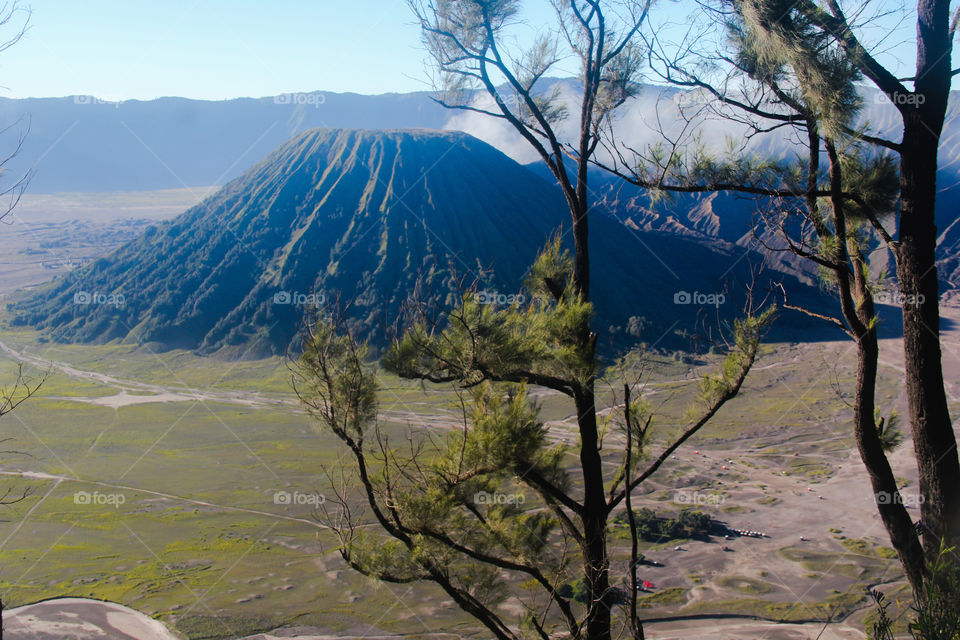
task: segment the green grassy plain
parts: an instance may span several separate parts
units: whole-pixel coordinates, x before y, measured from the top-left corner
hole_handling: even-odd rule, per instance
[[[0,456],[3,483],[17,494],[27,490],[27,498],[5,508],[0,528],[0,596],[11,607],[65,595],[116,601],[155,616],[190,638],[236,637],[286,625],[312,625],[334,633],[382,631],[415,634],[437,629],[479,634],[474,624],[432,586],[379,585],[345,568],[336,552],[336,538],[323,527],[321,514],[310,504],[277,504],[277,492],[313,496],[329,493],[323,470],[336,469],[344,453],[335,438],[317,431],[295,401],[286,364],[281,358],[239,362],[199,357],[181,350],[157,354],[133,345],[78,346],[44,342],[37,333],[0,328],[0,342],[21,353],[108,377],[107,381],[50,368],[40,394],[0,421],[10,454]],[[686,455],[665,466],[639,493],[659,513],[675,513],[674,492],[679,487],[708,490],[728,501],[713,512],[718,519],[760,518],[782,498],[768,495],[764,477],[782,474],[802,483],[826,481],[851,445],[843,405],[815,367],[794,358],[799,352],[790,345],[770,349],[751,377],[743,395],[721,411],[716,421],[683,449],[728,450],[749,439],[736,471],[718,475]],[[790,608],[790,594],[774,582],[743,575],[719,581],[720,570],[701,576],[699,568],[674,566],[663,591],[643,599],[644,613],[752,611],[771,619],[809,619],[809,611],[851,611],[865,603],[860,587],[885,576],[890,564],[871,543],[829,539],[830,553],[783,544],[779,558],[802,575],[825,571],[844,584],[840,594],[814,590],[804,609]],[[457,421],[456,393],[448,387],[429,387],[383,375],[380,405],[387,431],[400,436],[410,428],[438,428]],[[645,382],[656,414],[654,439],[660,441],[679,430],[697,390],[690,363],[667,356]],[[556,437],[575,441],[571,406],[556,394],[536,395]],[[200,395],[196,398],[115,407],[93,404],[123,391],[136,396],[164,392]],[[616,570],[625,560],[628,535],[614,535]],[[15,362],[5,352],[0,360],[0,380],[12,380]],[[687,601],[691,590],[720,589],[713,600]],[[674,542],[642,545],[645,553],[665,552]],[[892,380],[884,380],[885,400],[894,399]],[[617,389],[616,379],[608,376],[600,388]],[[839,368],[837,377],[849,380],[850,368]],[[29,367],[30,375],[43,376],[43,368]],[[614,443],[606,460],[618,461]],[[745,489],[754,497],[738,499]]]

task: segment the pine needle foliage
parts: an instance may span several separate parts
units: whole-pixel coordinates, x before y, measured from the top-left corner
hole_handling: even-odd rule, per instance
[[[367,349],[327,319],[320,318],[305,337],[305,351],[293,367],[296,392],[319,426],[340,438],[354,463],[328,472],[336,499],[327,501],[325,517],[340,540],[340,554],[352,569],[388,583],[433,582],[501,639],[566,637],[591,639],[588,622],[598,609],[630,603],[630,594],[610,585],[599,595],[591,584],[584,484],[585,475],[596,470],[604,497],[598,506],[604,523],[636,498],[629,497],[683,443],[707,423],[738,392],[755,359],[763,333],[774,317],[772,307],[736,322],[726,358],[703,382],[698,404],[690,409],[690,425],[679,434],[658,434],[668,442],[656,458],[651,454],[654,419],[649,402],[625,383],[624,402],[597,416],[597,453],[605,441],[623,442],[620,462],[611,474],[601,457],[584,464],[584,434],[575,444],[552,436],[539,416],[540,408],[527,389],[533,385],[555,389],[575,399],[594,375],[592,348],[583,346],[583,331],[589,327],[593,306],[583,301],[574,284],[572,259],[557,237],[544,248],[529,271],[523,302],[496,308],[469,291],[441,324],[418,320],[381,360],[385,368],[406,378],[451,383],[462,412],[462,423],[445,430],[415,430],[395,445],[378,423],[377,367],[369,361]],[[497,606],[518,597],[526,611],[509,622]],[[580,585],[579,600],[570,594],[571,585]],[[630,624],[639,629],[634,606]],[[599,531],[606,547],[607,526]]]

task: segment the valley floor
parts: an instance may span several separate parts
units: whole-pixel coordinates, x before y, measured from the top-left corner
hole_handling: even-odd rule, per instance
[[[16,361],[29,363],[34,374],[49,373],[41,395],[2,420],[11,453],[0,457],[3,484],[26,499],[7,508],[0,530],[0,596],[13,608],[63,596],[117,602],[161,620],[183,637],[311,638],[384,637],[481,637],[474,625],[433,588],[377,585],[344,568],[315,508],[323,495],[322,467],[337,464],[341,452],[328,437],[318,434],[289,391],[289,375],[282,361],[223,362],[179,352],[157,354],[125,345],[80,346],[43,343],[35,332],[1,329],[0,375],[9,380]],[[866,590],[879,586],[892,600],[906,596],[861,465],[852,450],[847,406],[835,391],[848,389],[854,364],[852,346],[846,343],[774,344],[759,361],[744,390],[700,437],[682,448],[635,501],[666,515],[692,505],[734,528],[761,530],[767,537],[676,541],[645,545],[644,554],[665,566],[644,568],[642,578],[656,585],[642,608],[646,618],[671,620],[649,623],[647,637],[656,640],[693,637],[844,640],[863,637],[863,621],[870,611]],[[398,433],[421,426],[441,431],[457,424],[450,391],[384,378],[382,420]],[[666,358],[643,389],[661,416],[660,435],[682,424],[682,412],[707,364]],[[63,601],[6,613],[8,637],[34,638],[44,624],[66,639]],[[70,623],[112,628],[120,635],[149,621],[102,603],[70,602]],[[880,407],[904,411],[900,341],[883,341]],[[953,322],[944,337],[945,374],[956,413],[960,408],[960,310],[946,306],[943,315]],[[571,410],[560,396],[539,397],[554,439],[573,438]],[[916,486],[908,441],[892,459],[908,500]],[[624,575],[624,546],[612,567],[618,579]],[[277,499],[281,494],[306,496],[305,502]],[[735,614],[764,620],[713,618]],[[125,637],[150,638],[140,630]],[[782,619],[806,624],[773,625]]]
[[[95,637],[105,640],[180,640],[178,636],[159,623],[131,609],[114,604],[91,600],[64,598],[25,606],[9,611],[4,617],[4,628],[8,637],[35,640],[84,640]],[[717,619],[704,618],[693,620],[647,623],[646,631],[649,636],[662,640],[688,640],[692,638],[709,638],[713,640],[742,640],[746,638],[762,638],[766,640],[861,640],[865,634],[844,625],[827,626],[817,623],[782,624],[762,620]],[[283,636],[272,633],[259,633],[240,640],[279,640],[283,638],[295,638],[299,640],[340,640],[354,636],[319,634],[303,628],[283,630]],[[410,635],[388,634],[375,634],[365,630],[360,637],[364,640],[405,640]],[[437,632],[428,634],[419,632],[415,637],[427,637],[436,640],[462,637],[457,634]]]

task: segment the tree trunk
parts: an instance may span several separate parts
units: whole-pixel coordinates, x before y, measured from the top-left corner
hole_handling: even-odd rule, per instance
[[[900,229],[900,254],[898,278],[904,298],[903,321],[906,382],[910,422],[919,472],[919,482],[922,498],[921,513],[929,535],[924,535],[924,546],[931,560],[939,549],[941,539],[948,546],[956,542],[960,528],[960,465],[944,387],[939,336],[938,278],[935,263],[936,228],[933,219],[936,163],[936,142],[928,152],[916,148],[904,154],[901,168],[903,196]],[[905,133],[905,139],[918,132]]]
[[[584,301],[589,300],[590,278],[590,263],[588,243],[588,224],[587,203],[585,199],[577,203],[576,210],[572,212],[573,218],[573,225],[572,230],[575,247],[575,283]]]
[[[836,239],[833,260],[838,266],[835,270],[842,313],[856,341],[858,350],[858,362],[854,412],[854,431],[859,454],[869,474],[878,511],[915,594],[922,590],[926,573],[923,551],[912,521],[903,504],[891,466],[884,450],[876,422],[876,384],[878,372],[879,347],[875,319],[875,308],[867,276],[868,271],[866,259],[855,241],[850,244],[847,232],[847,222],[842,193],[842,169],[836,148],[831,139],[824,139],[830,163],[831,205],[834,212]]]
[[[587,640],[611,640],[611,610],[613,598],[609,583],[609,560],[606,547],[607,507],[604,489],[601,457],[598,448],[598,435],[593,384],[592,378],[575,399],[581,443],[580,458],[584,484],[584,500],[581,518],[584,534],[582,551],[584,558],[584,577],[590,598],[585,626]]]
[[[598,447],[599,439],[595,401],[595,377],[592,370],[574,398],[578,417],[578,426],[581,443],[579,452],[584,484],[584,498],[581,519],[584,535],[582,554],[584,558],[584,577],[590,598],[584,626],[586,640],[610,640],[613,598],[609,583],[609,561],[606,545],[608,508],[605,493],[602,460]],[[588,215],[587,158],[580,155],[576,188],[576,197],[571,207],[573,233],[575,248],[575,285],[583,301],[589,301],[590,283],[590,264],[588,240]],[[595,366],[596,358],[593,333],[585,326],[578,336],[578,348],[582,350],[591,367]]]
[[[854,425],[856,442],[861,459],[868,471],[878,510],[893,546],[897,552],[914,592],[921,592],[926,571],[922,549],[914,528],[912,519],[906,510],[898,490],[895,477],[881,444],[875,421],[875,396],[878,365],[878,344],[875,330],[871,330],[857,339],[858,353],[858,365],[854,411]]]
[[[919,484],[922,498],[921,513],[926,528],[923,543],[929,561],[934,558],[942,542],[948,546],[960,542],[960,464],[944,386],[939,335],[940,322],[935,249],[937,233],[934,216],[936,187],[937,155],[950,86],[949,2],[943,0],[921,0],[918,4],[918,54],[914,104],[904,110],[904,131],[901,156],[901,210],[899,232],[898,280],[904,298],[903,321],[906,384],[911,428],[919,471]]]

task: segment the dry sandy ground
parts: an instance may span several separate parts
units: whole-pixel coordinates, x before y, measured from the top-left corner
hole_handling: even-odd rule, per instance
[[[708,620],[694,620],[679,622],[644,624],[645,636],[651,640],[782,640],[863,640],[865,633],[849,627],[833,625],[825,629],[823,624],[779,624],[765,621],[739,620],[712,621]]]
[[[47,601],[14,609],[4,613],[3,622],[7,638],[19,640],[182,640],[160,623],[140,613],[117,604],[85,599],[66,598]],[[864,636],[851,629],[830,627],[825,632],[822,625],[782,625],[759,621],[727,620],[697,620],[677,622],[649,624],[647,636],[657,640],[686,640],[705,638],[713,640],[742,640],[746,638],[762,640],[861,640]],[[365,640],[403,640],[406,636],[365,634],[334,636],[307,632],[291,635],[281,632],[250,636],[242,640],[280,640],[284,638],[295,638],[299,640],[339,640],[352,637],[361,637]],[[437,633],[435,639],[458,637],[453,634]]]
[[[148,224],[172,218],[195,204],[210,192],[209,188],[136,192],[49,194],[26,194],[0,227],[0,240],[5,248],[0,260],[0,295],[11,293],[21,288],[45,282],[78,264],[84,264],[141,234]]]
[[[65,598],[46,601],[13,609],[3,613],[3,626],[7,638],[29,640],[180,640],[180,636],[171,632],[162,624],[136,611],[118,604],[84,599]]]
[[[114,409],[132,405],[157,402],[178,402],[206,400],[259,408],[294,402],[282,400],[263,398],[258,391],[217,391],[167,387],[130,380],[120,379],[105,374],[77,369],[67,363],[44,359],[19,351],[0,341],[0,352],[6,353],[13,361],[32,364],[42,370],[54,369],[76,379],[89,381],[116,388],[118,392],[113,396],[90,397],[49,397],[53,399],[75,401],[109,407]]]

